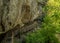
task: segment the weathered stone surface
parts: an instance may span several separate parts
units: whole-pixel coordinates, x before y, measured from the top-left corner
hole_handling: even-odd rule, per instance
[[[2,23],[0,23],[2,26],[2,31],[4,29],[4,31],[7,31],[11,29],[17,25],[18,24],[20,24],[20,26],[24,25],[24,24],[32,21],[37,18],[40,14],[39,12],[40,12],[38,9],[38,5],[36,4],[38,4],[36,0],[2,0],[0,1],[1,3],[0,8],[1,6],[1,10],[0,13],[1,11],[0,16],[1,14],[0,22]],[[3,27],[4,27],[5,28],[3,28]]]
[[[4,38],[1,43],[8,43],[8,41],[7,42],[5,42],[7,39],[6,38],[12,37],[12,40],[13,40],[13,37],[15,37],[20,32],[20,34],[23,34],[24,32],[27,32],[31,30],[34,30],[38,26],[38,24],[40,24],[41,22],[40,22],[40,17],[41,17],[41,20],[44,17],[42,16],[43,10],[42,10],[43,5],[45,5],[46,2],[45,2],[46,0],[0,0],[0,31],[2,34],[0,34],[1,37],[3,34]],[[13,37],[12,37],[12,33],[14,33]],[[3,31],[4,33],[2,33]],[[13,41],[11,43],[13,43]],[[37,22],[40,22],[40,23]],[[44,4],[43,4],[44,3]],[[39,18],[39,19],[38,18]],[[39,21],[38,21],[39,20]],[[11,35],[10,34],[11,34]],[[10,35],[10,36],[9,36]],[[19,35],[20,36],[20,35]],[[11,38],[10,38],[11,39]]]

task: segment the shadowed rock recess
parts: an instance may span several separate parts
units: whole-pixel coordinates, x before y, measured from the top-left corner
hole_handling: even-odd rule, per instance
[[[0,43],[22,43],[24,42],[22,42],[24,38],[26,33],[32,32],[38,29],[36,28],[39,27],[40,27],[41,22],[43,22],[44,15],[45,15],[42,9],[46,4],[47,0],[0,0]],[[15,41],[16,41],[17,42],[15,42]]]

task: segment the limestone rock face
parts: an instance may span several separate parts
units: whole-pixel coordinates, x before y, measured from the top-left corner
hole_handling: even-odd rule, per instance
[[[36,19],[39,15],[40,17],[40,13],[38,12],[41,12],[38,7],[38,4],[36,0],[0,0],[0,16],[1,14],[0,19],[0,27],[1,31],[7,31],[11,29],[17,25],[18,23],[21,27],[22,26],[26,23],[28,23],[34,21],[34,19]]]
[[[2,42],[1,43],[9,43],[10,42],[10,43],[13,43],[13,37],[16,38],[15,36],[17,36],[18,33],[19,33],[19,35],[18,36],[20,36],[20,34],[26,33],[27,32],[31,30],[35,30],[36,27],[38,27],[39,24],[42,22],[39,22],[41,18],[42,19],[43,18],[43,11],[42,8],[45,5],[46,2],[46,0],[0,0],[0,39],[2,39]],[[8,40],[9,39],[9,36],[12,41],[10,41]],[[4,37],[3,39],[2,37]],[[19,38],[17,38],[18,40]],[[8,40],[8,41],[7,41]]]

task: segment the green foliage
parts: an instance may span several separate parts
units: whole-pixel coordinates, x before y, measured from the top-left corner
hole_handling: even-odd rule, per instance
[[[57,34],[55,33],[60,33],[60,2],[59,4],[60,1],[58,0],[59,1],[55,0],[50,0],[46,3],[48,4],[42,9],[44,10],[46,15],[44,19],[44,22],[43,22],[41,27],[40,30],[38,30],[33,33],[28,34],[26,38],[26,43],[59,43],[58,40],[55,35]]]
[[[38,30],[33,33],[28,34],[28,36],[26,38],[26,43],[58,43],[58,41],[56,37],[55,36],[56,30],[55,26],[54,26],[51,24],[52,22],[51,23],[49,18],[47,18],[47,15],[44,19],[44,23],[43,23],[41,28],[39,29],[41,30]],[[48,21],[48,22],[47,23],[47,21]]]

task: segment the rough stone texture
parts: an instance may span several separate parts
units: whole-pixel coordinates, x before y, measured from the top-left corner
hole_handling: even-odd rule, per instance
[[[0,0],[0,33],[1,39],[3,35],[4,38],[1,43],[9,43],[10,42],[9,41],[5,42],[7,41],[5,40],[9,40],[9,36],[10,38],[11,36],[10,40],[11,39],[12,39],[12,41],[10,41],[12,43],[14,43],[13,40],[13,38],[14,37],[19,33],[22,34],[27,32],[31,30],[33,30],[37,27],[39,23],[38,24],[39,20],[43,19],[41,18],[42,19],[37,19],[44,16],[42,16],[43,12],[42,7],[44,6],[47,1],[45,0]],[[40,23],[41,23],[41,22],[40,21]],[[19,36],[20,36],[20,35],[19,34]]]
[[[13,28],[13,27],[15,27],[17,24],[20,24],[20,26],[24,25],[26,23],[33,21],[34,19],[36,19],[40,14],[39,14],[38,6],[37,6],[37,2],[35,0],[1,0],[0,2],[1,2],[1,12],[0,15],[1,15],[1,18],[0,19],[1,19],[1,23],[0,23],[2,25],[2,29],[4,29],[4,31],[7,31]],[[3,28],[4,27],[4,28]]]

